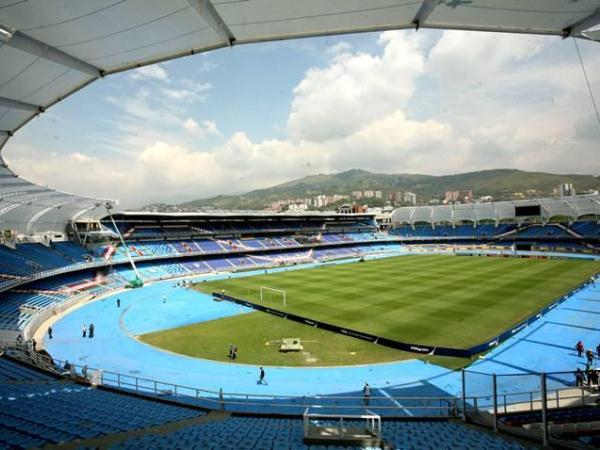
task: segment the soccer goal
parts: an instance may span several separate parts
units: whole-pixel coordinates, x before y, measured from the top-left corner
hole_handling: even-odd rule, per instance
[[[266,299],[282,298],[283,304],[286,307],[286,291],[284,290],[267,287],[260,287],[260,301],[262,302]]]

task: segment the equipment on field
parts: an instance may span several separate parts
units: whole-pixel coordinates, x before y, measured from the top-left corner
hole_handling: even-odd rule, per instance
[[[266,297],[266,295],[265,291],[269,291],[281,294],[283,301],[283,305],[286,306],[286,291],[284,290],[267,287],[262,287],[261,285],[260,290],[260,299],[261,303]]]
[[[305,348],[301,345],[301,339],[299,338],[284,338],[281,342],[280,348],[280,352],[301,351]]]

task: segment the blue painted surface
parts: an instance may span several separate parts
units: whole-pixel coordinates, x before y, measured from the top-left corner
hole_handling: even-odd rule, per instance
[[[586,287],[541,318],[519,332],[489,353],[485,357],[470,365],[469,370],[476,373],[467,374],[467,395],[487,395],[491,390],[492,383],[491,374],[498,374],[498,392],[503,393],[520,393],[539,389],[540,382],[539,372],[565,372],[561,374],[555,374],[548,377],[548,389],[574,385],[575,380],[573,373],[577,368],[584,370],[586,358],[577,356],[574,345],[581,339],[586,347],[595,350],[600,341],[600,285]],[[454,374],[449,374],[433,380],[433,384],[439,387],[447,386],[449,391],[461,392],[460,379]],[[596,358],[594,366],[600,368],[600,361]]]
[[[367,380],[374,389],[373,395],[410,397],[425,396],[458,395],[461,391],[460,373],[415,360],[366,366],[313,368],[266,367],[268,385],[257,385],[258,368],[254,366],[218,362],[186,357],[154,348],[135,340],[134,335],[242,313],[244,309],[226,302],[214,302],[207,296],[188,289],[174,287],[173,281],[152,284],[140,289],[117,294],[85,305],[59,320],[54,326],[54,339],[45,341],[46,348],[56,358],[133,376],[138,376],[216,392],[222,388],[225,392],[287,396],[348,395],[357,396],[355,403],[360,404],[361,388]],[[491,374],[517,374],[499,378],[499,392],[517,393],[540,389],[538,372],[572,371],[585,365],[584,357],[578,358],[573,348],[578,340],[583,340],[587,347],[594,348],[600,341],[600,287],[592,286],[582,290],[540,319],[517,333],[468,369],[483,374],[469,373],[467,395],[489,395],[491,391]],[[574,384],[573,375],[569,373],[548,378],[550,387]],[[81,325],[94,322],[97,335],[92,339],[81,337]],[[116,308],[116,297],[121,298],[121,308]],[[251,275],[247,273],[230,275],[234,277]],[[167,295],[167,303],[162,303],[162,295]]]
[[[120,317],[121,324],[130,335],[139,335],[152,332],[231,316],[251,312],[251,309],[226,302],[214,302],[210,296],[176,286],[173,282],[153,284],[140,291],[130,290],[116,296],[121,299],[121,305],[122,311]],[[114,301],[115,295],[104,300],[109,302]],[[167,298],[163,304],[163,297]]]

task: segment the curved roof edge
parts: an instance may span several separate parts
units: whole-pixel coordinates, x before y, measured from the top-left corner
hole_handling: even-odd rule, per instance
[[[413,225],[419,222],[424,222],[429,224],[470,222],[477,223],[485,220],[499,222],[506,219],[518,220],[514,210],[516,206],[539,206],[542,220],[547,221],[553,217],[566,217],[572,222],[584,216],[595,216],[600,221],[600,194],[594,195],[581,195],[558,198],[546,198],[485,203],[461,204],[430,206],[405,207],[396,209],[392,214],[392,222],[396,224],[406,224]]]

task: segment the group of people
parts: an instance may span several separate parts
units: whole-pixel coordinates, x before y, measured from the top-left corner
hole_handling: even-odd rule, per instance
[[[94,337],[94,330],[95,332],[94,324],[92,323],[90,323],[89,328],[85,325],[87,324],[83,324],[82,329],[82,337],[85,338],[87,337],[92,338]]]
[[[585,346],[581,340],[579,340],[575,347],[579,358],[585,356],[586,359],[585,370],[577,369],[575,373],[576,383],[577,386],[584,386],[585,383],[589,386],[594,385],[598,385],[600,376],[599,371],[594,369],[593,364],[595,358],[600,359],[600,343],[596,348],[596,355],[592,349],[585,349]]]
[[[586,361],[586,370],[590,368],[593,362],[594,358],[594,351],[591,349],[585,349],[585,346],[581,340],[579,340],[576,345],[575,348],[578,354],[578,357],[582,357],[585,352]],[[598,344],[596,348],[596,354],[598,359],[600,359],[600,344]]]
[[[578,367],[575,373],[576,383],[577,387],[583,387],[586,383],[588,387],[589,386],[598,386],[600,379],[600,375],[598,370],[588,369],[584,372]]]

